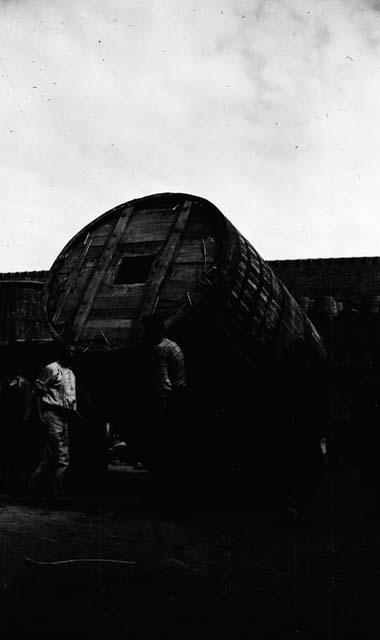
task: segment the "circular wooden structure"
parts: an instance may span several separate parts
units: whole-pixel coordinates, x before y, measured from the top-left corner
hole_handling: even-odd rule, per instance
[[[321,339],[309,320],[285,287],[251,245],[213,204],[203,198],[181,193],[165,193],[140,198],[118,206],[97,218],[74,236],[62,251],[52,266],[44,288],[44,303],[48,319],[54,332],[65,340],[91,350],[112,349],[134,345],[141,339],[141,317],[154,313],[163,317],[174,332],[189,317],[202,314],[250,360],[262,346],[288,347],[295,341],[305,340],[320,354],[325,353]]]
[[[220,468],[238,468],[242,473],[255,474],[246,485],[286,492],[298,472],[303,486],[307,484],[304,473],[299,470],[300,461],[307,459],[312,470],[314,463],[303,440],[309,438],[318,457],[320,442],[313,437],[320,427],[321,383],[326,354],[321,338],[299,305],[252,246],[214,205],[200,197],[179,193],[165,193],[133,200],[112,209],[83,228],[64,248],[52,266],[44,286],[44,307],[53,332],[66,342],[79,345],[83,352],[79,363],[78,378],[91,392],[90,408],[94,417],[104,412],[127,441],[149,459],[149,451],[158,420],[149,392],[152,361],[143,341],[142,318],[153,313],[165,319],[169,333],[184,350],[188,393],[179,430],[182,444],[173,454],[191,478],[197,468],[197,482]],[[252,464],[252,439],[254,433],[256,457]],[[294,451],[305,450],[296,460]]]

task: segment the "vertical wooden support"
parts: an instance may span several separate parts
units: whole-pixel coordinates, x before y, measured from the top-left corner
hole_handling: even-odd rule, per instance
[[[92,243],[92,240],[87,240],[81,254],[78,258],[68,278],[64,293],[62,296],[55,313],[53,317],[53,323],[57,322],[68,299],[74,287],[79,276],[80,271],[83,265],[89,249]]]
[[[79,308],[73,325],[72,334],[74,340],[78,340],[84,328],[87,319],[98,291],[103,281],[106,272],[113,257],[118,244],[124,233],[131,216],[133,209],[133,205],[125,209],[119,217],[117,222],[114,228],[109,235],[106,245],[99,261],[95,267],[92,274],[81,304]]]
[[[144,316],[152,314],[157,306],[156,303],[159,293],[168,271],[170,265],[179,246],[183,232],[190,214],[191,206],[191,201],[186,199],[168,237],[165,245],[162,251],[157,257],[153,267],[153,273],[148,285],[137,322],[137,327]]]

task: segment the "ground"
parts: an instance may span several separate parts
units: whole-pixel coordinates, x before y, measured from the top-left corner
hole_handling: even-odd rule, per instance
[[[142,635],[149,631],[160,637],[171,631],[182,636],[187,632],[193,636],[202,629],[226,631],[239,637],[251,631],[291,633],[308,632],[367,632],[380,629],[380,523],[375,516],[373,495],[360,483],[358,471],[326,470],[321,486],[302,523],[297,525],[284,521],[275,510],[263,507],[251,509],[249,504],[194,510],[175,520],[157,514],[139,498],[139,483],[147,482],[145,476],[125,469],[123,474],[114,473],[114,482],[120,482],[118,495],[73,497],[60,509],[30,506],[23,498],[3,495],[0,516],[0,631],[101,633],[118,631]]]

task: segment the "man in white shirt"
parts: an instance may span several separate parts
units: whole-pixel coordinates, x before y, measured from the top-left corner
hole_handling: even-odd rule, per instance
[[[62,346],[59,358],[42,369],[35,382],[35,390],[37,398],[37,405],[40,418],[45,428],[43,447],[43,457],[39,465],[31,477],[29,484],[30,493],[34,496],[41,496],[45,494],[49,499],[54,499],[63,495],[63,483],[64,475],[69,465],[69,422],[76,409],[76,379],[71,367],[74,351],[73,347]]]

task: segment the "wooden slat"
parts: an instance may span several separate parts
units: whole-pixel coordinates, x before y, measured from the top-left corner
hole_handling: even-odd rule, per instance
[[[77,340],[80,337],[95,298],[117,246],[124,233],[133,211],[133,207],[127,207],[120,216],[112,232],[109,237],[107,244],[103,252],[97,265],[93,271],[91,278],[86,290],[73,325],[73,338]]]
[[[269,321],[267,324],[267,314],[272,300],[275,293],[273,289],[274,275],[272,269],[266,269],[265,272],[264,281],[269,280],[263,288],[261,294],[261,298],[265,303],[265,307],[263,311],[263,316],[262,323],[257,332],[259,339],[267,335],[269,327]]]
[[[74,320],[82,301],[93,272],[98,262],[91,264],[88,261],[88,254],[83,266],[78,275],[75,286],[72,290],[71,295],[67,297],[66,303],[60,317],[55,322],[55,324],[62,322],[70,324]],[[58,299],[60,301],[60,296],[65,295],[64,281],[60,288]]]
[[[184,280],[188,282],[192,286],[198,279],[202,277],[204,273],[204,269],[203,264],[197,263],[176,263],[172,263],[170,280]]]
[[[238,293],[241,289],[244,282],[248,281],[248,277],[247,274],[239,269],[236,276],[232,286],[232,291]]]
[[[167,274],[168,269],[180,244],[181,238],[190,214],[191,206],[191,200],[186,200],[169,235],[164,248],[157,258],[153,266],[153,277],[151,278],[139,316],[138,323],[140,323],[143,316],[151,314],[155,306],[156,300]]]
[[[111,345],[117,342],[125,345],[127,338],[133,327],[132,321],[130,321],[132,326],[121,326],[103,328],[105,327],[90,327],[86,324],[82,333],[81,340],[88,343],[93,342],[104,345]]]
[[[176,217],[179,213],[175,213],[174,209],[160,208],[154,208],[150,207],[147,208],[135,210],[135,214],[134,218],[131,222],[130,227],[131,230],[142,226],[146,228],[148,219],[150,225],[155,223],[159,224],[166,223],[172,224],[173,220],[173,216]]]
[[[216,238],[212,236],[208,236],[195,239],[184,238],[179,248],[175,258],[175,262],[204,262],[204,248],[206,251],[207,263],[209,267],[213,261],[216,244]]]
[[[108,329],[129,328],[133,325],[134,321],[130,318],[112,318],[106,321],[102,318],[94,318],[86,322],[86,329],[98,329],[99,331],[103,330],[106,335]]]
[[[247,281],[247,289],[252,289],[255,291],[257,290],[258,284],[258,280],[256,279],[254,279],[250,276],[248,276]]]
[[[165,317],[171,313],[177,313],[180,306],[181,308],[185,303],[185,298],[178,300],[173,300],[165,299],[160,297],[157,307],[161,312],[165,313]]]
[[[117,295],[99,295],[94,302],[92,309],[93,311],[98,310],[109,310],[111,314],[113,310],[118,310],[136,308],[139,306],[142,300],[144,290],[144,286],[129,287],[129,291],[125,286]],[[123,291],[125,288],[125,294]]]
[[[148,236],[150,242],[165,242],[169,231],[173,227],[173,222],[178,214],[172,211],[148,210],[141,210],[136,212],[128,227],[128,243],[146,242]]]
[[[117,342],[123,345],[125,345],[128,335],[130,332],[132,327],[114,327],[110,329],[91,328],[86,325],[81,336],[81,342],[92,343],[90,342],[100,343],[104,346],[106,344],[111,345]]]
[[[120,243],[119,246],[119,252],[122,257],[145,255],[152,255],[157,254],[162,247],[163,243],[159,241],[154,241],[132,242],[129,241],[129,234],[128,236],[128,242]]]
[[[92,247],[104,247],[106,244],[109,236],[113,229],[115,225],[115,221],[107,223],[103,222],[99,227],[96,227],[89,232],[87,240],[92,240]]]
[[[77,261],[74,266],[67,280],[65,287],[64,294],[62,295],[53,318],[53,324],[57,321],[62,312],[65,305],[73,289],[77,284],[78,277],[89,249],[92,243],[92,239],[88,239],[83,249],[82,253],[78,257]]]
[[[95,320],[103,319],[103,325],[107,327],[108,321],[118,319],[128,319],[135,318],[139,307],[133,306],[135,307],[128,307],[112,309],[101,309],[93,307],[88,317],[86,324],[91,324],[92,321]]]
[[[191,291],[191,287],[194,286],[193,282],[189,282],[183,279],[179,280],[171,279],[166,281],[160,292],[160,300],[169,300],[173,301],[178,300],[186,295],[186,291]]]
[[[139,228],[128,230],[128,240],[133,243],[138,242],[143,242],[148,235],[150,241],[160,242],[165,241],[169,230],[172,225],[172,222],[166,222],[158,224],[150,224],[149,219],[145,221],[145,228],[143,224]]]
[[[91,237],[93,247],[103,248],[106,246],[108,237],[110,236],[105,233],[104,234]]]

